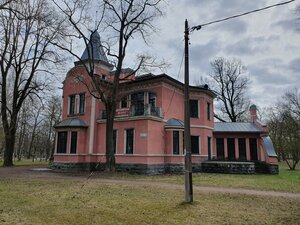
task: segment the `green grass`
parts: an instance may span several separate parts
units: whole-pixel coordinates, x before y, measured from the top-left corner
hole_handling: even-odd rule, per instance
[[[13,162],[14,165],[17,166],[47,166],[49,162],[44,161],[36,160],[33,162],[32,163],[32,159],[22,159],[21,161],[15,160]],[[0,160],[0,168],[3,164],[3,160]]]
[[[193,173],[193,184],[196,185],[207,186],[233,188],[241,188],[261,190],[265,190],[278,191],[300,193],[300,170],[290,171],[286,165],[283,161],[279,166],[280,170],[278,175],[260,174],[248,175],[228,174],[206,173]],[[114,175],[113,174],[113,178],[128,179],[134,179],[149,180],[153,181],[173,183],[182,184],[184,183],[184,175],[161,175],[149,176],[133,175],[125,173],[118,173]]]
[[[146,186],[108,185],[101,183],[101,179],[92,179],[81,189],[83,182],[68,180],[20,179],[0,178],[0,224],[10,225],[21,224],[58,225],[71,224],[81,225],[92,224],[110,224],[114,225],[123,224],[137,225],[150,224],[191,224],[262,224],[298,224],[300,220],[300,201],[286,198],[249,196],[233,194],[213,194],[197,192],[194,193],[195,204],[181,204],[185,194],[180,190],[170,190],[166,188],[151,188]]]

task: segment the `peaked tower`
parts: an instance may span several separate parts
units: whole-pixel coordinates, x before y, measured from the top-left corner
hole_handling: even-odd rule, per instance
[[[113,67],[113,65],[109,63],[103,48],[101,44],[100,37],[100,36],[96,29],[95,31],[93,31],[90,37],[90,40],[81,57],[81,62],[85,62],[89,60],[91,60],[95,63],[109,67],[111,70]],[[74,64],[77,65],[81,63],[78,61]]]

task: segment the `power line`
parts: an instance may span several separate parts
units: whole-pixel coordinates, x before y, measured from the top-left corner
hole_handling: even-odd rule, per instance
[[[221,22],[235,18],[244,16],[250,14],[265,10],[275,7],[280,6],[291,3],[297,0],[290,0],[288,1],[287,1],[279,3],[272,5],[271,5],[261,8],[246,12],[232,16],[217,20],[209,22],[195,26],[191,27],[190,31],[199,30],[203,27],[206,26],[217,23]]]

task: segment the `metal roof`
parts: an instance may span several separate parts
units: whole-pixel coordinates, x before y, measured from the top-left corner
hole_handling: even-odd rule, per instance
[[[88,52],[88,51],[90,52],[90,56],[92,56],[92,60],[106,62],[104,63],[109,63],[102,46],[101,44],[99,32],[95,31],[91,34],[91,39],[87,47],[83,53],[81,57],[81,59],[82,61],[90,59]]]
[[[277,157],[277,155],[273,146],[273,144],[271,138],[268,136],[264,136],[266,137],[262,137],[264,143],[266,148],[267,155],[269,156],[273,156]]]
[[[72,127],[80,127],[85,128],[89,126],[82,120],[77,118],[69,118],[71,119],[67,119],[62,121],[56,125],[55,124],[55,128],[59,128]]]
[[[214,131],[215,132],[243,132],[258,133],[262,132],[254,123],[244,122],[246,123],[236,122],[215,122]]]
[[[165,127],[180,128],[184,128],[184,125],[183,121],[182,121],[178,119],[173,118],[171,119],[170,119],[166,122]]]

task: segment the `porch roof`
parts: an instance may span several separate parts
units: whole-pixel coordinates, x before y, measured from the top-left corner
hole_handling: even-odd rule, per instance
[[[253,123],[247,122],[215,122],[214,129],[213,133],[214,132],[235,132],[252,133],[259,133],[263,132]]]
[[[83,128],[87,128],[88,126],[83,120],[76,118],[68,118],[70,119],[66,119],[62,121],[53,127],[58,128],[62,128],[71,127],[76,128],[74,127],[81,128],[79,127]]]
[[[165,127],[166,128],[178,128],[182,129],[184,128],[184,124],[183,121],[182,121],[178,119],[173,118],[171,119],[170,119],[166,122]]]

